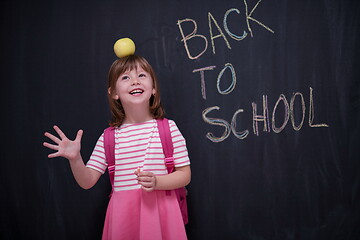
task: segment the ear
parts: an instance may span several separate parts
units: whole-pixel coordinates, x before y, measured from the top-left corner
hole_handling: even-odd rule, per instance
[[[154,87],[152,90],[152,95],[154,95],[155,97],[156,91]]]
[[[109,86],[108,90],[108,94],[115,100],[118,100],[119,98],[120,97],[116,94],[114,94],[111,92],[111,88]]]

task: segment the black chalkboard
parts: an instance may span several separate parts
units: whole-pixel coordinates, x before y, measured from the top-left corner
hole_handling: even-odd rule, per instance
[[[168,117],[175,120],[186,139],[191,161],[192,181],[188,187],[189,221],[187,229],[189,239],[359,239],[360,201],[360,156],[358,136],[360,132],[360,64],[359,59],[360,5],[358,1],[344,0],[313,0],[165,1],[50,1],[3,1],[0,8],[1,18],[1,36],[2,126],[0,228],[0,239],[100,239],[110,188],[108,176],[104,175],[93,189],[86,191],[77,186],[66,159],[47,159],[48,150],[42,148],[43,132],[51,130],[53,123],[58,125],[72,138],[78,129],[83,129],[82,155],[85,160],[89,157],[96,141],[110,119],[106,96],[107,71],[115,58],[112,48],[116,40],[123,37],[132,37],[137,47],[136,53],[147,58],[156,70],[161,86],[162,99]]]

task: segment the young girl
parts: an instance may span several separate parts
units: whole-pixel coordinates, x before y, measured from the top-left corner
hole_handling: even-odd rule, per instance
[[[164,117],[164,111],[161,104],[157,79],[151,66],[143,57],[132,55],[117,60],[113,63],[109,71],[108,96],[112,114],[111,126],[115,126],[115,169],[114,190],[108,205],[103,233],[103,239],[153,239],[157,240],[166,239],[186,239],[186,233],[178,202],[174,190],[187,185],[191,179],[190,163],[184,138],[173,121],[169,121],[171,134],[174,147],[174,156],[175,171],[169,174],[164,163],[164,156],[156,120]],[[59,127],[53,126],[59,137],[46,133],[44,134],[56,144],[44,143],[44,146],[57,151],[47,156],[50,158],[63,157],[68,159],[74,176],[78,184],[84,189],[88,189],[95,185],[99,178],[107,170],[107,163],[104,147],[104,134],[100,135],[89,161],[85,166],[80,153],[81,140],[83,132],[79,130],[74,141],[69,140]],[[171,190],[171,194],[166,194],[166,190]]]

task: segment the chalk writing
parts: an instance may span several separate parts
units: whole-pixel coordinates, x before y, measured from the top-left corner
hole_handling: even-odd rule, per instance
[[[250,131],[246,130],[240,132],[236,132],[236,127],[237,117],[238,113],[241,113],[245,111],[242,109],[238,109],[234,114],[232,118],[231,125],[231,129],[235,137],[239,138],[240,139],[244,139],[248,136],[249,132]]]
[[[213,52],[213,54],[215,54],[215,50],[214,39],[221,37],[223,38],[228,48],[231,49],[231,47],[226,37],[216,21],[210,12],[208,14],[208,20],[210,36]],[[213,22],[217,28],[217,29],[219,32],[219,34],[214,36],[213,33],[212,29],[212,25],[211,22]]]
[[[270,132],[268,112],[268,103],[267,96],[265,95],[263,95],[263,115],[257,115],[257,104],[253,102],[252,104],[253,114],[253,130],[254,134],[258,136],[259,135],[258,126],[258,122],[264,122],[264,124],[263,131]]]
[[[313,90],[310,86],[310,104],[309,109],[310,107],[309,114],[309,126],[312,127],[329,127],[329,125],[324,123],[317,124],[313,124],[314,117],[314,113],[313,96]]]
[[[207,132],[206,137],[211,141],[216,143],[221,142],[228,138],[231,132],[233,133],[236,138],[242,139],[246,138],[250,131],[246,130],[239,132],[236,131],[236,127],[237,115],[242,112],[243,112],[243,109],[238,109],[233,115],[232,120],[230,125],[226,120],[217,118],[212,118],[207,116],[211,111],[216,110],[220,110],[220,107],[216,106],[214,106],[208,108],[204,110],[202,114],[203,120],[207,123],[211,125],[217,125],[223,127],[224,127],[224,131],[222,135],[223,136],[217,137],[211,132]]]
[[[230,63],[226,63],[224,67],[220,72],[218,75],[217,80],[217,89],[220,94],[225,95],[231,93],[234,89],[236,85],[236,73],[234,68],[232,64]],[[200,72],[200,76],[201,88],[202,98],[206,100],[206,87],[204,71],[211,70],[212,70],[217,67],[215,66],[206,66],[208,67],[198,68],[200,69],[195,69],[192,71],[193,73]],[[230,86],[225,90],[221,90],[220,87],[220,83],[223,75],[226,69],[230,69],[231,73],[232,79]]]
[[[262,115],[258,114],[257,104],[254,102],[251,103],[253,116],[252,120],[253,124],[253,133],[257,136],[259,136],[259,129],[258,124],[263,122],[263,132],[271,132],[278,133],[282,132],[288,123],[290,118],[292,126],[295,131],[299,131],[302,127],[304,122],[306,108],[303,93],[297,92],[291,96],[290,104],[284,94],[281,94],[275,104],[272,112],[271,125],[271,130],[270,128],[270,124],[268,102],[268,96],[263,94],[262,109]],[[238,109],[234,114],[230,125],[226,120],[218,118],[209,118],[208,114],[214,110],[219,110],[221,107],[215,106],[206,109],[203,111],[202,116],[205,122],[214,125],[223,126],[225,130],[221,137],[217,137],[211,132],[207,133],[207,138],[214,142],[220,142],[226,139],[230,134],[230,130],[238,139],[245,139],[248,135],[250,131],[246,130],[239,132],[236,131],[236,119],[238,114],[244,111],[243,109]],[[219,93],[225,95],[230,93],[235,89],[236,83],[236,75],[235,70],[232,64],[226,63],[224,67],[218,75],[216,85]],[[310,86],[309,113],[309,127],[329,127],[327,123],[313,124],[314,118],[313,90]],[[202,96],[206,101],[206,92],[204,71],[213,70],[217,67],[215,66],[209,66],[197,69],[193,69],[193,73],[200,72],[201,80],[201,90]],[[232,81],[229,87],[225,90],[220,90],[220,82],[226,69],[230,69]],[[297,126],[295,122],[294,106],[296,97],[299,97],[301,102],[301,121]],[[279,128],[277,125],[277,120],[275,117],[278,107],[282,103],[284,110],[284,118]]]
[[[219,93],[225,95],[231,93],[234,89],[236,85],[236,74],[234,69],[231,63],[226,63],[225,66],[220,72],[217,78],[217,88]],[[220,88],[220,82],[225,70],[227,69],[230,69],[232,77],[232,81],[230,85],[226,90],[222,91]]]
[[[272,114],[272,130],[276,133],[280,133],[284,129],[288,122],[289,118],[291,118],[292,126],[294,130],[298,131],[302,128],[305,117],[305,112],[306,108],[305,105],[305,101],[302,93],[296,91],[293,95],[289,104],[284,94],[280,94],[280,95],[274,106]],[[264,122],[264,127],[263,132],[270,132],[268,118],[268,103],[266,94],[263,98],[263,116],[256,115],[256,104],[252,102],[253,110],[253,126],[254,134],[258,136],[259,134],[258,129],[258,125],[257,127],[258,122]],[[329,125],[324,123],[318,124],[313,124],[314,115],[313,90],[310,86],[309,103],[309,127],[329,127]],[[301,102],[302,116],[302,120],[298,126],[295,125],[294,108],[294,103],[296,96],[300,96]],[[284,108],[284,117],[283,124],[278,128],[276,125],[275,113],[280,102],[283,102]]]
[[[230,13],[234,11],[239,14],[240,14],[240,11],[238,9],[234,8],[228,10],[227,11],[224,16],[223,22],[224,28],[226,32],[229,36],[235,40],[239,41],[245,39],[246,35],[247,37],[247,33],[244,29],[243,34],[242,36],[239,36],[231,32],[228,28],[227,22],[227,18],[229,14]]]
[[[288,102],[283,94],[281,94],[278,99],[273,110],[272,117],[272,130],[276,133],[280,133],[285,127],[289,119],[289,106]],[[284,117],[284,121],[280,128],[277,128],[275,125],[275,116],[276,110],[281,100],[284,104],[284,108],[285,112]]]
[[[206,99],[206,87],[205,82],[204,71],[208,70],[212,70],[217,66],[207,66],[209,67],[204,67],[199,69],[195,69],[191,72],[195,73],[196,72],[200,72],[201,82],[201,91],[203,99],[207,100]]]
[[[306,108],[304,95],[300,92],[294,92],[291,97],[289,102],[285,94],[280,94],[274,104],[269,107],[268,95],[262,95],[262,103],[258,105],[254,100],[249,106],[252,125],[252,131],[255,136],[260,136],[259,125],[263,123],[262,134],[272,132],[278,134],[284,131],[290,120],[293,131],[300,131],[304,124],[307,109],[308,110],[308,125],[312,128],[319,128],[330,127],[325,123],[314,124],[315,113],[314,102],[314,90],[310,86],[309,91],[309,107]],[[208,19],[209,35],[213,54],[216,55],[216,50],[215,39],[217,44],[223,42],[230,51],[232,49],[227,37],[237,41],[243,41],[249,34],[253,39],[254,35],[251,24],[256,23],[264,29],[274,34],[276,32],[263,23],[253,17],[254,12],[259,6],[262,0],[257,1],[256,5],[249,11],[247,0],[243,0],[245,8],[245,22],[248,30],[238,31],[233,31],[229,29],[228,21],[230,16],[240,17],[240,11],[236,8],[231,8],[226,11],[223,18],[223,26],[221,27],[211,12],[207,13]],[[235,110],[230,123],[222,118],[212,116],[217,112],[219,115],[221,108],[218,106],[211,106],[202,111],[202,118],[204,122],[214,127],[222,127],[214,132],[210,131],[206,133],[206,138],[215,143],[221,142],[228,138],[232,133],[236,138],[243,140],[249,136],[250,130],[239,127],[238,122],[245,116],[250,116],[243,114],[246,111],[242,108]],[[194,60],[199,58],[208,50],[208,38],[204,35],[198,33],[197,23],[194,19],[187,18],[177,21],[177,23],[188,59]],[[217,75],[216,80],[216,84],[217,92],[221,95],[226,95],[230,94],[235,90],[237,82],[237,76],[235,68],[231,63],[227,62]],[[205,79],[205,72],[215,70],[216,65],[211,65],[193,69],[191,73],[200,73],[201,95],[203,100],[207,100],[206,84],[209,84],[209,73]],[[185,24],[188,28],[190,22],[193,30],[188,34],[184,34]],[[224,81],[225,75],[225,71],[230,71],[231,75],[230,81]],[[196,41],[196,46],[190,45],[195,38],[201,39]],[[295,111],[299,106],[301,110]],[[199,48],[199,42],[203,44]],[[296,105],[295,102],[301,102]]]
[[[297,92],[295,93],[294,93],[291,99],[290,104],[290,113],[292,125],[294,130],[299,131],[301,128],[303,124],[305,117],[305,110],[306,110],[304,98],[302,93]],[[294,108],[294,103],[296,95],[301,97],[302,115],[302,119],[299,125],[297,126],[295,125]]]
[[[196,59],[200,57],[207,49],[208,45],[208,42],[206,37],[202,35],[196,34],[197,32],[197,24],[195,20],[187,18],[188,19],[178,20],[177,26],[178,24],[180,31],[180,32],[182,36],[182,40],[180,41],[184,42],[184,46],[186,51],[189,58],[190,59]],[[190,53],[189,48],[187,42],[189,40],[196,37],[199,37],[203,39],[205,42],[205,46],[202,52],[201,52],[197,55],[194,58]],[[182,28],[181,25],[184,22],[189,22],[189,21],[193,23],[194,24],[194,28],[193,32],[185,36]]]
[[[203,120],[207,123],[212,125],[216,125],[224,127],[224,131],[221,137],[215,137],[213,133],[209,132],[206,135],[207,138],[213,142],[220,142],[224,140],[229,137],[230,133],[230,125],[227,121],[222,119],[212,118],[207,117],[207,114],[214,110],[218,110],[221,108],[217,106],[213,106],[204,110],[202,114]]]
[[[274,31],[259,21],[255,19],[252,17],[251,16],[261,1],[261,0],[258,1],[251,11],[249,15],[248,10],[248,8],[246,0],[244,0],[245,7],[246,11],[246,21],[248,28],[249,31],[251,35],[251,37],[253,37],[253,33],[251,28],[250,25],[249,20],[251,20],[257,23],[261,26],[265,28],[267,30],[273,33],[274,33]]]
[[[272,128],[270,129],[269,124],[268,95],[263,95],[263,115],[257,115],[257,104],[253,102],[252,104],[253,114],[253,131],[254,135],[259,136],[258,123],[264,123],[263,132],[269,132],[270,134],[271,130],[275,133],[279,133],[282,132],[288,123],[290,118],[294,119],[294,101],[296,96],[301,96],[301,105],[303,114],[301,123],[296,127],[295,123],[292,119],[292,126],[295,131],[299,131],[301,128],[304,121],[305,113],[305,102],[302,93],[297,92],[293,94],[291,99],[290,106],[284,94],[280,94],[280,95],[273,108],[272,113],[271,124]],[[223,133],[220,137],[216,137],[212,132],[208,132],[206,135],[207,138],[213,142],[219,142],[223,141],[230,136],[231,131],[234,135],[234,136],[240,139],[244,139],[248,136],[249,132],[247,129],[237,133],[236,129],[237,115],[245,111],[242,109],[238,109],[234,114],[230,125],[225,119],[209,117],[207,116],[214,110],[220,110],[220,106],[214,106],[205,109],[202,113],[202,117],[205,122],[211,125],[216,125],[221,126],[225,129]],[[329,127],[329,125],[324,123],[318,124],[313,124],[314,115],[313,96],[313,90],[310,86],[309,109],[310,109],[309,114],[309,127]],[[278,107],[282,101],[284,108],[284,116],[282,124],[279,128],[276,125],[276,120],[275,115]]]
[[[186,18],[178,21],[177,20],[177,24],[182,37],[182,41],[184,45],[185,50],[189,59],[193,60],[198,58],[202,56],[206,51],[208,47],[208,41],[206,36],[201,34],[197,34],[197,24],[195,20],[190,18]],[[208,12],[208,22],[209,32],[212,48],[213,54],[216,54],[214,39],[219,38],[223,39],[228,49],[231,49],[231,46],[224,33],[217,21],[211,13],[212,12]],[[247,1],[243,0],[245,7],[245,19],[248,31],[249,31],[252,38],[254,35],[250,23],[252,21],[263,27],[263,28],[272,33],[276,32],[258,20],[252,17],[252,15],[259,4],[260,4],[261,0],[259,0],[249,13]],[[245,39],[248,34],[244,29],[242,36],[239,36],[230,31],[227,23],[228,19],[228,15],[233,12],[240,14],[239,10],[235,8],[231,8],[225,12],[223,19],[223,27],[228,35],[234,40],[239,41]],[[189,41],[194,38],[202,38],[205,45],[200,53],[196,55],[191,54],[189,48]],[[187,22],[192,22],[194,27],[192,33],[185,35],[184,30],[181,25]],[[213,29],[213,24],[216,28],[219,34],[215,35],[214,36]]]

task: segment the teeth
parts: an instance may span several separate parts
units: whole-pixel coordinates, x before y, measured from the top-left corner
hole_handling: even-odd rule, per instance
[[[129,93],[131,94],[139,94],[143,93],[143,90],[135,90],[131,92]]]

